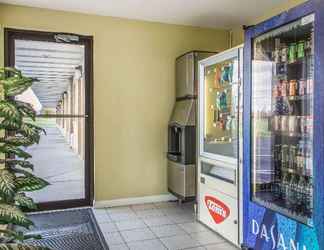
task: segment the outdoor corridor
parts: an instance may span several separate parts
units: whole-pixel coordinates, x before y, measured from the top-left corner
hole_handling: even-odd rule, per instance
[[[84,198],[84,162],[72,149],[54,119],[50,119],[40,119],[37,124],[45,129],[47,134],[41,136],[40,144],[31,146],[27,150],[32,156],[31,162],[34,164],[34,174],[48,181],[51,185],[40,191],[35,192],[28,194],[38,202],[44,202],[64,200],[79,199]]]

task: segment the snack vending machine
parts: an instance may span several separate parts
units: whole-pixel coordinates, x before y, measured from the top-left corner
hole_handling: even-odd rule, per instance
[[[324,250],[324,244],[324,62],[324,1],[320,0],[309,1],[302,5],[290,10],[265,22],[247,29],[245,34],[244,77],[244,113],[243,117],[244,131],[244,172],[243,176],[244,220],[243,234],[244,238],[244,246],[249,249],[262,250]]]
[[[240,220],[239,215],[239,210],[240,162],[241,152],[240,147],[241,129],[240,114],[242,109],[241,102],[241,88],[242,58],[243,50],[241,46],[233,49],[217,54],[199,62],[200,73],[199,90],[199,96],[198,129],[199,133],[198,146],[199,151],[198,156],[198,220],[213,230],[217,232],[235,245],[239,245]]]

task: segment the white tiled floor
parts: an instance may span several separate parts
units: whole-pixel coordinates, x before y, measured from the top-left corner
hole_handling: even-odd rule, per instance
[[[119,207],[102,209],[94,209],[95,215],[107,242],[110,250],[160,250],[164,249],[177,250],[181,249],[202,250],[236,250],[236,248],[225,242],[225,240],[195,220],[192,204],[184,204],[180,206],[175,202],[164,202],[162,203],[146,204],[123,207]]]

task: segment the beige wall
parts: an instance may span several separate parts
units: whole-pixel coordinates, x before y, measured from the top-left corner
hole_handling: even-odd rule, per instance
[[[275,8],[266,11],[265,13],[261,13],[261,14],[258,18],[251,20],[247,23],[241,25],[250,25],[257,24],[280,13],[296,6],[305,2],[307,1],[305,0],[289,0],[285,2],[286,3],[280,5]],[[234,27],[232,30],[232,43],[233,47],[238,45],[244,42],[244,33],[242,29],[242,26],[238,27]]]
[[[167,124],[174,103],[175,75],[174,68],[175,58],[184,52],[195,49],[199,50],[220,51],[228,48],[228,32],[223,30],[204,29],[173,25],[128,20],[123,19],[71,13],[5,5],[0,5],[0,22],[6,27],[13,27],[47,31],[70,32],[94,36],[94,92],[95,126],[95,200],[106,200],[120,198],[150,195],[157,195],[167,193],[166,168],[167,132]]]

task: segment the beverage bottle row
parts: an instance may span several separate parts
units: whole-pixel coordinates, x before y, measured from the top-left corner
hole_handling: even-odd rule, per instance
[[[272,106],[273,114],[278,115],[285,115],[306,116],[311,113],[311,106],[312,108],[311,98],[306,101],[301,101],[303,102],[297,101],[290,101],[286,99],[281,98],[277,98],[273,104]]]
[[[297,42],[292,42],[288,43],[282,42],[280,38],[275,38],[275,44],[274,49],[272,53],[272,60],[277,63],[293,63],[297,61],[299,59],[303,59],[307,54],[309,50],[311,54],[313,45],[312,38],[307,39],[305,40],[301,40]]]
[[[278,144],[274,146],[274,162],[277,169],[289,169],[293,172],[298,173],[305,176],[312,176],[312,164],[311,147],[310,143],[306,143],[306,142],[302,140],[296,145]]]
[[[274,131],[279,132],[283,132],[290,133],[294,135],[298,133],[302,136],[307,135],[309,135],[312,130],[312,125],[313,119],[312,121],[312,116],[304,116],[286,115],[278,116],[280,115],[276,115],[272,117],[272,127]]]
[[[289,80],[291,81],[285,80],[278,80],[277,84],[274,84],[272,92],[272,96],[275,97],[288,97],[303,96],[308,94],[312,94],[313,86],[313,80],[311,79],[301,79],[299,80]]]
[[[284,200],[286,205],[290,210],[299,214],[305,215],[310,214],[313,206],[312,202],[313,196],[313,188],[312,179],[309,177],[301,176],[293,174],[287,172],[283,172],[282,179],[277,188],[276,192],[280,199]]]

